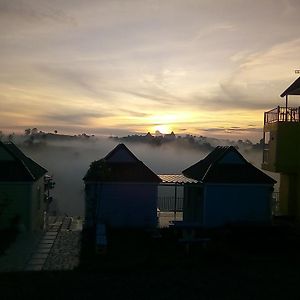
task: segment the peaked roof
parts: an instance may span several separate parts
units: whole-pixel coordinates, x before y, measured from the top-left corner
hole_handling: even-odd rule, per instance
[[[140,160],[124,145],[126,144],[120,143],[110,152],[104,157],[104,160],[113,162],[114,161],[114,157],[118,155],[118,154],[122,152],[126,154],[130,159],[130,161],[134,161],[137,162]],[[123,162],[128,162],[128,158],[126,159],[123,158]]]
[[[115,182],[141,182],[158,183],[162,180],[141,161],[123,144],[119,144],[110,152],[103,158],[97,161],[92,162],[88,171],[83,179],[85,181],[92,181]]]
[[[232,146],[224,147],[218,146],[202,160],[186,169],[182,172],[185,176],[199,181],[199,182],[222,183],[251,183],[272,184],[276,183],[276,181],[251,164]],[[235,158],[236,159],[226,159],[226,156],[233,153]]]
[[[300,77],[294,81],[280,96],[283,97],[287,95],[300,95]]]
[[[11,159],[0,159],[0,181],[35,181],[44,175],[47,171],[47,170],[28,157],[12,142],[8,142],[4,143],[0,141],[0,147],[8,154]]]

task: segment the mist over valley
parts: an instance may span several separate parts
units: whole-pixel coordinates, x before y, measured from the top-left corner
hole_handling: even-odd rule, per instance
[[[84,183],[82,179],[86,173],[91,163],[104,157],[119,143],[123,143],[146,165],[157,174],[179,174],[186,168],[205,157],[213,149],[218,145],[234,145],[247,160],[259,168],[261,167],[262,152],[260,144],[253,144],[249,141],[238,141],[220,140],[213,138],[190,136],[169,138],[169,136],[151,137],[151,140],[145,136],[130,136],[121,138],[115,137],[108,138],[83,135],[75,137],[69,136],[48,134],[43,137],[39,134],[24,136],[15,136],[14,141],[22,150],[25,154],[47,169],[49,175],[53,175],[55,183],[55,187],[52,191],[52,195],[54,200],[51,206],[51,211],[59,214],[76,215],[84,215]],[[269,173],[275,180],[279,181],[277,174],[273,173]]]

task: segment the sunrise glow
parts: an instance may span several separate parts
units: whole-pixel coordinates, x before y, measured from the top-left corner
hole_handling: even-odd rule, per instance
[[[170,125],[166,125],[167,124],[163,125],[158,125],[154,126],[152,130],[151,131],[155,133],[155,132],[159,132],[163,134],[168,134],[172,132],[172,127]]]
[[[227,0],[216,2],[210,1],[161,1],[154,5],[153,1],[92,1],[88,6],[83,2],[66,0],[53,2],[28,0],[24,6],[17,1],[6,1],[0,12],[1,49],[0,64],[2,72],[0,78],[0,130],[7,132],[22,132],[26,128],[37,127],[42,130],[57,130],[62,133],[88,133],[110,135],[125,135],[153,131],[198,134],[231,138],[252,137],[260,139],[264,111],[281,104],[280,94],[297,76],[294,72],[300,59],[300,42],[298,29],[300,1],[274,1],[271,6],[268,1],[236,1],[232,11],[232,3]]]

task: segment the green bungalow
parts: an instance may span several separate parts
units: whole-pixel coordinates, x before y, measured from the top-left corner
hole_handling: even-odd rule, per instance
[[[44,175],[46,174],[47,170],[28,157],[12,142],[0,142],[0,229],[6,229],[11,227],[15,227],[29,231],[41,230],[44,225],[44,211],[45,213],[47,203],[44,201],[45,197],[44,192],[45,187],[44,180]]]

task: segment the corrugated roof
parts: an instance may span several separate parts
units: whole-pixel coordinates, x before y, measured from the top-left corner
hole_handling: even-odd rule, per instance
[[[279,96],[283,97],[287,95],[300,95],[300,77],[298,78]]]
[[[158,175],[159,177],[162,181],[162,183],[183,184],[186,183],[197,183],[198,181],[187,177],[181,174],[164,174],[162,175]]]
[[[106,156],[102,159],[95,161],[91,164],[89,169],[83,179],[85,181],[91,181],[114,182],[137,182],[158,183],[162,180],[150,169],[141,161],[123,144],[119,144]],[[133,159],[130,161],[126,160],[124,161],[113,161],[110,159],[114,156],[117,156],[119,151],[124,152]]]
[[[208,155],[202,160],[193,165],[182,172],[187,177],[197,180],[201,182],[222,183],[249,183],[272,184],[276,183],[276,181],[251,164],[232,146],[228,147],[222,147],[218,146]],[[235,163],[225,162],[219,163],[223,158],[232,151],[240,157],[240,163]]]
[[[0,146],[8,153],[13,157],[13,160],[0,160],[0,181],[34,181],[38,179],[44,175],[47,171],[47,170],[25,155],[14,143],[10,142],[5,142],[7,143],[0,142]]]

